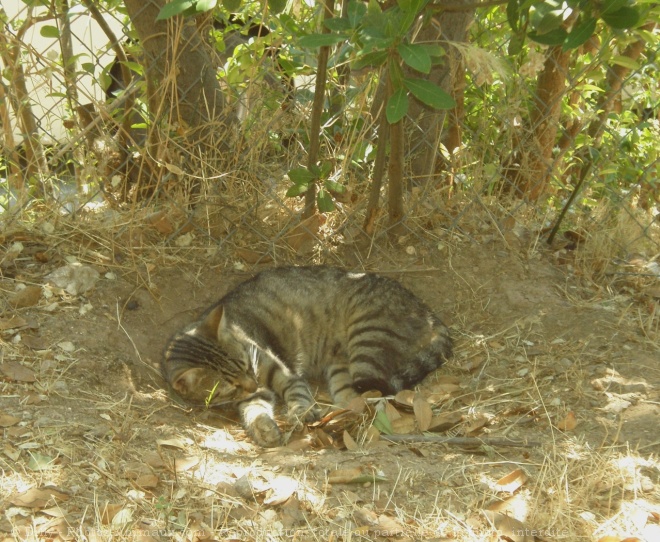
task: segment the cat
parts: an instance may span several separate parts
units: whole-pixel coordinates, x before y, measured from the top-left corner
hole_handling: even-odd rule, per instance
[[[262,272],[229,292],[198,321],[188,326],[170,340],[161,366],[164,379],[179,396],[194,403],[220,407],[232,406],[237,408],[248,435],[260,446],[271,447],[282,444],[282,435],[274,417],[274,405],[280,400],[286,404],[289,420],[295,423],[309,423],[319,420],[320,412],[306,378],[324,379],[335,405],[344,405],[364,391],[377,390],[386,395],[413,387],[451,356],[452,342],[448,329],[426,304],[395,280],[374,274],[347,271],[325,266],[305,267],[280,267]]]

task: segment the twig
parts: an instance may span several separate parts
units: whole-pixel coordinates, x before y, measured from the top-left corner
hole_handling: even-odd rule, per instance
[[[513,440],[502,438],[455,437],[447,437],[431,435],[381,435],[382,439],[393,442],[414,443],[420,442],[423,443],[432,443],[447,444],[459,446],[479,446],[483,445],[497,447],[539,447],[542,443],[538,441],[522,440]]]

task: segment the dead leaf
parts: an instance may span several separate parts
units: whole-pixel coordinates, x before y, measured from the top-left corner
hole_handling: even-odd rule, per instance
[[[433,414],[431,407],[425,399],[420,394],[416,394],[413,403],[413,411],[420,431],[427,431],[430,425]]]
[[[285,240],[293,250],[299,253],[303,252],[317,241],[317,235],[321,225],[325,222],[324,218],[318,214],[316,214],[302,221],[296,226],[285,236]]]
[[[272,262],[272,257],[266,253],[256,251],[251,249],[240,247],[236,249],[236,256],[244,261],[249,264],[266,263]]]
[[[413,408],[413,404],[415,396],[415,392],[411,390],[402,390],[395,395],[394,400],[395,402],[404,407]]]
[[[33,488],[17,496],[10,501],[14,506],[25,507],[35,509],[40,508],[44,508],[50,503],[64,502],[69,499],[68,495],[59,489],[52,487],[43,487],[41,488]]]
[[[433,416],[430,422],[428,430],[432,432],[445,432],[461,422],[463,418],[462,414],[459,412],[448,412]]]
[[[15,425],[19,422],[21,421],[21,419],[4,413],[0,412],[0,427],[6,428]]]
[[[490,421],[492,417],[480,412],[473,420],[470,420],[464,429],[464,434],[468,435],[477,431],[487,425]]]
[[[9,305],[14,308],[22,308],[31,307],[37,305],[41,297],[42,289],[40,286],[30,285],[12,295],[9,299]]]
[[[146,489],[152,489],[158,486],[159,480],[158,476],[151,474],[146,474],[138,477],[135,481],[136,485],[141,488]]]
[[[36,381],[36,377],[33,370],[20,364],[19,362],[9,361],[0,364],[0,372],[7,378],[12,381],[31,383]]]
[[[346,410],[349,410],[358,414],[362,414],[366,409],[367,405],[363,397],[359,396],[352,399],[346,406]]]
[[[378,535],[382,537],[387,537],[389,538],[397,536],[401,534],[405,531],[404,527],[395,519],[385,515],[378,516],[377,525],[374,530],[378,530]]]
[[[401,418],[401,414],[399,412],[391,403],[387,402],[385,405],[385,414],[390,422],[390,423],[400,418]]]
[[[4,331],[10,329],[19,329],[28,326],[28,322],[24,319],[17,315],[13,315],[9,317],[0,317],[0,331]]]
[[[42,337],[31,335],[23,335],[21,338],[21,342],[26,346],[32,350],[39,351],[47,350],[49,346],[48,342]]]
[[[516,469],[498,480],[495,484],[495,489],[498,491],[513,493],[518,489],[526,482],[528,478],[525,472],[521,469]]]
[[[528,525],[510,516],[496,512],[486,511],[482,511],[497,530],[500,538],[513,542],[534,542],[535,537],[529,533],[534,532]]]
[[[173,223],[167,215],[167,213],[165,210],[161,210],[154,213],[150,214],[145,217],[145,222],[155,229],[159,233],[164,236],[168,236],[172,234],[175,230]]]
[[[575,429],[577,425],[577,419],[573,411],[567,413],[565,418],[557,423],[557,428],[562,431],[571,431]]]
[[[263,504],[270,506],[276,506],[284,503],[297,491],[299,484],[295,479],[284,475],[277,476],[270,482],[271,488],[266,494]]]
[[[196,467],[201,462],[201,458],[197,456],[188,456],[181,458],[176,458],[174,462],[174,470],[177,472],[184,472],[192,469]]]
[[[328,482],[332,484],[333,483],[351,483],[354,479],[363,475],[363,470],[360,468],[351,468],[347,469],[339,469],[332,471],[328,474]]]
[[[344,430],[343,435],[343,441],[346,448],[350,451],[355,451],[359,450],[359,446],[351,436],[346,430]]]
[[[3,452],[7,457],[13,461],[17,461],[20,457],[20,450],[18,450],[14,448],[10,445],[6,443],[3,449]]]
[[[180,439],[175,438],[171,439],[160,439],[156,441],[159,446],[164,446],[178,448],[182,450],[187,450],[192,443],[191,439]]]
[[[404,415],[398,419],[391,422],[392,431],[396,434],[410,434],[416,430],[416,424],[414,416]]]

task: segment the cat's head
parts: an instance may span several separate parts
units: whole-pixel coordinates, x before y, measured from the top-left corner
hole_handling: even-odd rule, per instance
[[[221,305],[217,306],[208,313],[205,318],[174,338],[166,351],[163,369],[164,375],[174,390],[183,398],[190,402],[212,404],[227,402],[240,401],[256,391],[258,386],[250,358],[252,354],[249,345],[240,340],[238,330],[232,328]]]

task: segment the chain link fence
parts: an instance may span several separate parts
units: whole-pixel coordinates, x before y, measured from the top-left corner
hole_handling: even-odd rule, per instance
[[[178,247],[200,246],[226,253],[249,264],[321,258],[351,265],[363,265],[365,257],[377,250],[384,259],[391,243],[421,258],[455,237],[483,243],[494,239],[527,253],[546,245],[558,262],[580,267],[593,277],[654,287],[658,294],[660,241],[657,52],[643,46],[634,60],[623,48],[614,59],[606,41],[591,40],[577,62],[568,54],[534,45],[525,56],[509,61],[505,18],[491,10],[472,14],[465,23],[464,40],[458,31],[447,41],[446,20],[433,20],[447,53],[444,76],[459,103],[455,110],[431,114],[438,131],[430,138],[426,110],[411,110],[405,121],[406,161],[403,218],[393,223],[387,219],[388,183],[373,194],[374,164],[377,160],[379,73],[367,70],[349,73],[341,45],[331,54],[321,126],[320,156],[334,210],[301,218],[302,198],[286,196],[293,183],[286,173],[307,163],[317,55],[296,45],[288,25],[277,26],[253,17],[206,18],[168,27],[182,44],[190,31],[202,37],[208,64],[204,69],[218,82],[225,108],[223,124],[210,122],[194,138],[173,112],[188,98],[201,116],[209,106],[195,94],[198,81],[186,84],[176,80],[192,56],[169,62],[177,47],[159,52],[169,70],[151,95],[177,96],[179,101],[161,104],[161,119],[154,119],[143,46],[122,7],[90,9],[87,1],[62,12],[20,3],[3,9],[1,111],[2,127],[1,218],[6,228],[27,215],[39,220],[47,211],[87,223],[112,223],[113,241],[134,250],[147,244]],[[336,247],[357,247],[354,262]],[[548,92],[549,76],[564,78]],[[369,205],[378,205],[369,223]]]

